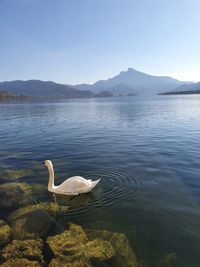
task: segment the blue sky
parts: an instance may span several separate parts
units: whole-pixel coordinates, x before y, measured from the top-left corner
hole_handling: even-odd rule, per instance
[[[64,0],[0,0],[0,81],[20,79],[34,79],[51,80],[64,83],[91,83],[97,80],[109,78],[130,67],[148,73],[156,75],[169,75],[184,80],[200,81],[200,0],[194,0]]]

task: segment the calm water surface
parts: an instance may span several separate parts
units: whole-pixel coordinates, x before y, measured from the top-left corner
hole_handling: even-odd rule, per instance
[[[102,176],[102,180],[93,193],[79,196],[66,202],[70,210],[65,214],[61,214],[55,218],[60,225],[65,225],[69,222],[74,222],[88,228],[103,229],[125,233],[138,259],[148,263],[148,266],[155,266],[155,262],[166,253],[175,253],[179,260],[179,266],[200,266],[200,144],[200,96],[157,96],[150,98],[131,97],[76,100],[54,103],[0,103],[0,175],[1,183],[8,182],[10,178],[6,177],[6,173],[21,169],[32,170],[16,180],[32,184],[40,184],[47,185],[48,179],[47,170],[43,168],[42,163],[45,159],[50,159],[54,164],[56,175],[56,184],[70,176],[77,175],[95,179]],[[45,193],[34,197],[31,201],[53,201],[51,194]],[[7,213],[2,209],[0,216],[6,219]],[[67,200],[58,196],[57,201],[63,203]]]

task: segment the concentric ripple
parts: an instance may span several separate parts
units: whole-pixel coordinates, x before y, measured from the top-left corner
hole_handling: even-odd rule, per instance
[[[143,175],[139,176],[132,173],[109,170],[103,173],[98,173],[88,172],[84,174],[86,178],[95,180],[101,177],[102,179],[101,181],[95,189],[95,190],[90,193],[86,194],[82,194],[78,196],[73,197],[67,197],[67,203],[69,206],[69,212],[65,215],[75,216],[83,214],[94,208],[97,209],[101,209],[109,206],[113,206],[118,205],[120,200],[127,199],[130,194],[135,195],[143,187],[154,185],[159,182],[154,179]],[[65,197],[59,197],[59,201],[63,202]]]

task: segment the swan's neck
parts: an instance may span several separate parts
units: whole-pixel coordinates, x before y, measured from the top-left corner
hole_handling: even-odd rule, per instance
[[[48,165],[49,176],[48,187],[49,192],[50,191],[55,188],[54,181],[54,172],[53,165],[49,166]]]

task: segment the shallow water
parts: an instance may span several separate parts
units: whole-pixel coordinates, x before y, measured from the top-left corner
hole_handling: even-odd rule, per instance
[[[179,266],[200,266],[200,182],[199,174],[200,149],[200,97],[196,95],[187,96],[158,96],[146,98],[134,97],[125,97],[109,98],[43,103],[0,103],[0,183],[13,181],[24,182],[34,186],[38,184],[47,185],[48,179],[47,171],[41,164],[46,159],[52,160],[56,174],[56,184],[70,176],[79,175],[92,179],[102,178],[101,182],[92,193],[72,198],[57,196],[57,203],[69,206],[68,212],[59,214],[55,218],[60,225],[64,226],[69,222],[74,222],[86,228],[103,229],[125,233],[138,259],[145,262],[146,266],[153,266],[165,253],[175,253],[179,260]],[[35,193],[28,201],[26,205],[43,201],[53,202],[52,195],[44,190],[38,194],[36,188]],[[0,209],[0,217],[6,219],[12,208]]]

